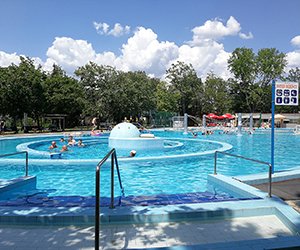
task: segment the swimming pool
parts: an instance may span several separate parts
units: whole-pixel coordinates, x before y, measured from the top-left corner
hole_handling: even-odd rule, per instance
[[[146,150],[142,152],[138,152],[136,157],[132,158],[126,157],[128,152],[124,151],[118,151],[120,171],[126,196],[133,195],[177,194],[207,191],[207,174],[213,173],[214,159],[213,151],[221,149],[247,157],[270,162],[270,130],[265,130],[251,135],[244,134],[241,136],[221,134],[216,133],[212,135],[193,138],[191,134],[185,135],[181,132],[165,131],[152,131],[155,135],[165,139],[165,149],[158,151]],[[1,138],[0,143],[1,153],[9,153],[28,148],[37,152],[30,152],[29,175],[37,175],[37,187],[40,191],[44,191],[53,196],[94,196],[95,166],[108,151],[108,137],[82,137],[87,147],[81,148],[74,147],[59,160],[50,160],[48,148],[52,140],[58,141],[61,136],[57,136],[43,136],[15,138]],[[295,136],[291,131],[285,130],[284,133],[275,133],[275,171],[280,171],[300,166],[300,136]],[[243,160],[225,156],[220,156],[218,163],[218,173],[229,175],[242,175],[267,172],[266,166]],[[24,174],[24,156],[13,156],[0,160],[0,173],[1,179],[17,177]],[[101,196],[109,196],[110,186],[109,162],[101,170]],[[120,191],[117,180],[115,186],[117,194]]]

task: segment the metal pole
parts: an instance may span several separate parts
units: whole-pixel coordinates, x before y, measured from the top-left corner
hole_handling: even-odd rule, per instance
[[[114,162],[113,153],[111,156],[111,201],[110,208],[113,209],[114,207]]]
[[[274,173],[274,150],[275,144],[274,140],[275,126],[275,80],[273,80],[272,83],[272,116],[271,133],[271,157],[272,173]]]
[[[29,152],[25,151],[26,157],[26,162],[25,175],[27,178],[28,174],[28,153]]]
[[[268,193],[269,197],[272,197],[272,166],[273,165],[269,164],[269,188]]]
[[[123,193],[124,190],[123,189],[120,173],[117,159],[116,151],[114,151],[113,155],[114,153],[115,164],[116,162],[116,168],[118,176],[120,187]]]
[[[99,250],[99,245],[100,237],[99,239],[100,229],[100,168],[98,165],[96,168],[96,175],[95,192],[95,230],[95,250]]]
[[[238,135],[241,135],[242,133],[242,114],[240,113],[238,113]]]
[[[187,134],[188,132],[188,114],[186,113],[184,113],[184,133],[182,134]]]
[[[253,115],[251,112],[250,117],[249,130],[252,131],[253,131]]]
[[[206,116],[204,113],[202,121],[202,125],[205,130],[206,126]]]
[[[215,151],[214,162],[214,175],[217,175],[217,152],[219,151]]]

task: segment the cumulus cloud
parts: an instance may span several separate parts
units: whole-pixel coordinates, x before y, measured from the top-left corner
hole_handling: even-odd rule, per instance
[[[139,27],[136,31],[133,36],[128,39],[127,43],[122,46],[122,55],[118,59],[117,63],[119,67],[123,70],[144,70],[147,72],[160,76],[164,73],[168,64],[170,60],[175,59],[178,55],[178,47],[174,43],[166,41],[164,42],[159,42],[155,33],[150,29]]]
[[[71,38],[63,37],[56,37],[51,47],[47,50],[47,54],[48,58],[46,62],[46,67],[47,67],[54,62],[59,65],[63,67],[66,71],[71,72],[76,68],[80,66],[84,65],[90,61],[94,61],[96,57],[96,54],[91,44],[84,40],[75,40]]]
[[[225,25],[219,20],[217,19],[213,20],[209,20],[204,23],[204,25],[196,27],[192,29],[193,35],[193,40],[189,42],[192,45],[197,45],[210,42],[213,41],[211,40],[216,41],[226,36],[233,36],[238,34],[241,29],[240,25],[234,17],[230,16]]]
[[[287,67],[287,71],[292,68],[296,68],[296,67],[300,68],[300,50],[295,50],[297,51],[293,51],[286,54],[286,58],[288,63]]]
[[[239,36],[241,39],[247,39],[245,40],[249,39],[253,39],[254,36],[253,36],[252,32],[250,32],[247,34],[241,32],[240,31]]]
[[[121,47],[120,56],[110,51],[98,53],[93,49],[92,44],[85,40],[78,40],[68,37],[56,37],[46,52],[47,58],[44,62],[38,58],[33,58],[36,64],[41,64],[45,70],[52,70],[53,63],[61,66],[68,74],[72,75],[75,69],[92,61],[98,64],[113,66],[120,70],[127,71],[134,71],[139,70],[144,71],[148,74],[160,78],[164,78],[166,71],[172,64],[178,61],[182,61],[193,66],[196,71],[198,76],[204,79],[211,70],[216,74],[226,79],[231,76],[227,68],[227,61],[231,54],[230,52],[225,50],[224,46],[219,40],[227,36],[238,36],[243,39],[249,39],[254,37],[250,31],[248,34],[241,33],[241,26],[234,17],[230,17],[224,25],[220,20],[206,21],[202,26],[196,27],[192,30],[192,41],[185,44],[178,45],[171,41],[160,41],[156,33],[151,28],[138,27],[127,41]],[[111,30],[108,24],[104,23],[94,23],[96,30],[106,35],[115,33],[115,35],[122,33],[127,29],[117,23]],[[12,63],[19,64],[19,56],[15,53],[10,54],[0,51],[0,66],[7,66]],[[300,66],[300,49],[287,53],[288,69]],[[299,39],[299,35],[290,40],[292,44],[296,45],[300,44]]]
[[[299,36],[295,36],[291,41],[291,44],[295,46],[300,47],[300,35],[297,35]]]
[[[102,23],[93,22],[94,28],[96,29],[97,33],[104,35],[111,35],[117,37],[119,37],[123,35],[131,33],[130,32],[130,26],[127,25],[123,26],[119,23],[114,24],[114,27],[111,29],[108,28],[111,26],[104,22]]]
[[[2,51],[0,51],[0,66],[2,67],[6,67],[12,64],[13,63],[18,65],[20,61],[20,56],[15,53],[10,54]]]
[[[239,22],[232,16],[230,16],[225,25],[224,25],[220,19],[210,20],[206,21],[203,26],[198,26],[192,29],[193,35],[193,40],[188,42],[188,44],[195,46],[202,45],[211,45],[214,41],[218,41],[223,38],[227,36],[237,36],[237,35],[242,39],[251,39],[254,37],[251,31],[248,34],[240,32],[241,30],[241,26]]]

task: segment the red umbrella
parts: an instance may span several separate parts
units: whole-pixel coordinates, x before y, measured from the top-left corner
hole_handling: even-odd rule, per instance
[[[225,119],[233,119],[236,117],[230,114],[231,113],[227,113],[221,116]]]
[[[210,119],[217,119],[220,117],[216,115],[217,114],[211,113],[205,116]]]

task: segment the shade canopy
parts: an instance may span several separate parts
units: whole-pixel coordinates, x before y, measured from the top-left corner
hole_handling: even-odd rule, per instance
[[[235,119],[235,116],[229,113],[227,113],[221,116],[225,119]]]
[[[228,113],[227,113],[221,116],[219,116],[213,113],[211,113],[205,116],[210,119],[224,120],[222,119],[233,119],[236,117],[232,115]]]
[[[212,119],[219,119],[219,115],[218,117],[217,115],[213,113],[208,113],[210,114],[206,115],[207,118]]]
[[[285,119],[286,117],[280,114],[277,114],[273,117],[276,119]]]

